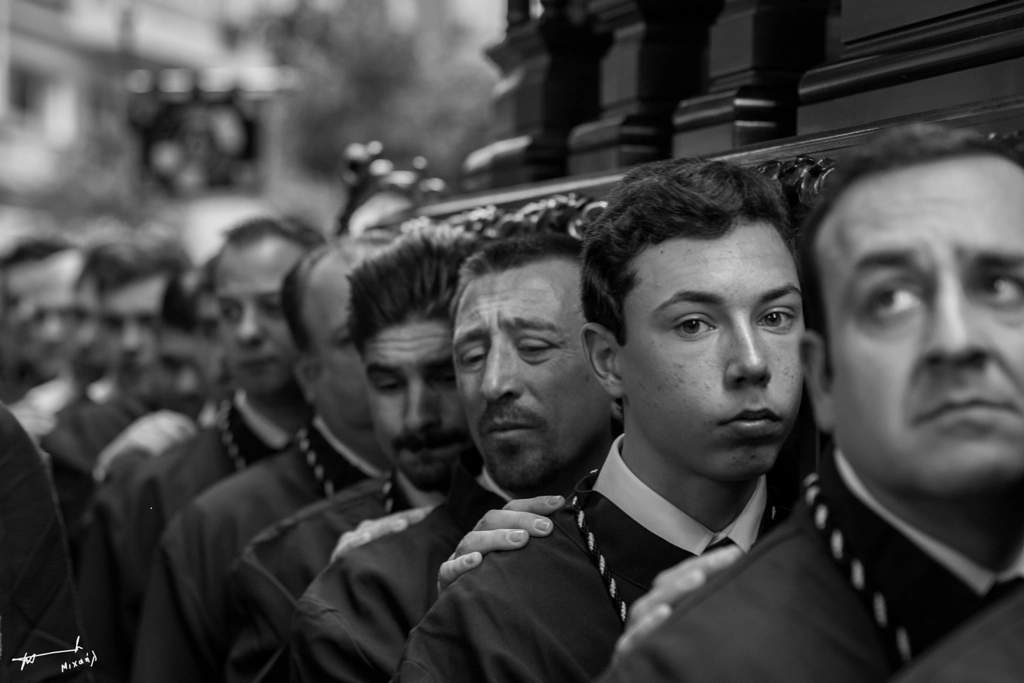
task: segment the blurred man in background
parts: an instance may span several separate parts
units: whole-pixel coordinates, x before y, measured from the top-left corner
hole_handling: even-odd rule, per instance
[[[23,396],[12,404],[12,411],[30,434],[37,440],[54,428],[57,413],[76,398],[77,390],[71,363],[71,342],[74,325],[74,288],[83,267],[83,252],[62,241],[39,238],[22,242],[6,259],[2,266],[5,300],[4,326],[7,330],[8,344],[5,351],[9,356],[15,374],[26,390]]]

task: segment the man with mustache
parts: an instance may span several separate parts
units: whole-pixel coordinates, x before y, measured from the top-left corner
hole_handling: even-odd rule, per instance
[[[1001,598],[1024,574],[1024,260],[1024,171],[1018,158],[975,133],[920,126],[890,132],[844,159],[805,225],[801,250],[809,322],[800,350],[816,420],[836,443],[806,483],[801,509],[761,547],[676,608],[671,618],[602,679],[610,681],[882,681],[936,649],[961,624]]]
[[[486,511],[502,506],[509,492],[565,493],[577,477],[591,467],[595,450],[610,443],[609,404],[587,375],[583,357],[574,341],[582,321],[572,296],[578,284],[578,242],[565,236],[545,235],[487,245],[465,262],[458,280],[450,279],[448,299],[430,338],[449,381],[448,399],[463,425],[467,423],[480,452],[464,458],[454,474],[446,501],[421,523],[345,553],[317,579],[300,601],[292,624],[292,680],[388,681],[394,674],[407,635],[436,599],[436,571],[462,537]],[[395,365],[402,349],[401,338],[423,325],[413,322],[403,336],[401,326],[370,338],[364,356],[375,392],[387,391],[390,381],[383,373],[376,382],[373,367]],[[379,289],[373,280],[356,273],[353,303],[357,318]],[[486,372],[477,361],[469,365],[460,362],[459,344],[471,344],[474,358],[490,354]],[[446,319],[453,312],[456,366],[452,367],[452,325]]]
[[[585,234],[582,298],[586,321],[581,337],[593,382],[624,407],[624,434],[600,454],[605,463],[580,481],[566,506],[552,516],[555,532],[514,552],[493,554],[450,586],[411,635],[396,681],[589,681],[606,667],[630,604],[648,590],[657,573],[715,546],[734,544],[745,551],[784,514],[784,502],[768,485],[767,477],[797,417],[801,391],[797,344],[802,327],[802,311],[788,213],[779,188],[759,173],[729,163],[684,159],[647,165],[629,173],[611,195],[608,208]],[[456,339],[456,358],[460,366],[486,362]]]
[[[408,496],[417,496],[420,490],[410,482],[398,485],[396,473],[384,476],[391,467],[393,444],[377,439],[366,381],[348,304],[352,288],[349,278],[356,265],[379,250],[381,246],[364,239],[356,241],[345,239],[341,247],[309,255],[286,278],[283,291],[288,320],[301,354],[295,373],[318,411],[317,422],[335,441],[361,453],[372,455],[373,477],[299,511],[257,534],[232,566],[227,582],[229,596],[228,651],[225,674],[228,681],[282,680],[288,677],[287,637],[295,602],[326,564],[337,537],[365,520],[408,508]],[[440,279],[430,283],[418,278],[420,271],[408,270],[401,277],[386,280],[387,292],[422,293],[444,286]],[[423,438],[407,434],[401,441],[421,451]],[[459,259],[459,252],[442,254],[441,259]],[[423,268],[424,277],[439,271]],[[428,481],[425,490],[431,491],[437,484]],[[465,438],[456,433],[455,439],[461,444]]]
[[[147,592],[139,632],[139,645],[133,670],[134,680],[222,680],[228,653],[229,621],[227,583],[229,568],[251,538],[271,524],[372,476],[379,478],[384,459],[368,417],[363,377],[353,370],[351,352],[343,351],[341,358],[318,356],[319,363],[310,365],[308,356],[300,355],[294,368],[316,414],[297,434],[291,448],[208,490],[181,511],[165,532]],[[348,276],[361,257],[356,244],[349,241],[336,248],[320,248],[285,279],[281,306],[292,304],[288,317],[299,337],[298,346],[307,348],[311,338],[335,345],[348,334],[348,310],[339,304],[348,293]],[[322,372],[326,360],[345,366],[340,374]],[[379,496],[383,481],[368,484],[371,496]],[[383,506],[379,499],[376,505],[368,505],[366,514],[374,514]]]

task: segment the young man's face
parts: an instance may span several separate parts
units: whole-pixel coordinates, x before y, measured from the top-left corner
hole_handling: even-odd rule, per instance
[[[828,343],[810,332],[804,349],[809,387],[820,427],[835,434],[844,454],[875,494],[886,501],[985,497],[996,491],[1020,490],[1024,471],[1024,172],[1006,160],[982,156],[939,161],[866,178],[850,187],[823,223],[816,246],[828,328]]]
[[[297,371],[307,396],[334,435],[342,437],[355,431],[370,431],[373,426],[366,393],[366,377],[360,357],[349,332],[349,301],[351,289],[348,278],[352,269],[338,253],[332,253],[320,260],[310,273],[302,313],[310,339],[311,349],[302,354]]]
[[[466,416],[458,396],[452,362],[451,329],[449,323],[438,321],[422,321],[386,328],[367,342],[362,358],[368,381],[368,396],[375,430],[379,444],[415,486],[424,491],[447,491],[452,468],[459,455],[472,445],[467,429]]]
[[[81,381],[86,383],[98,380],[112,368],[108,344],[101,324],[100,297],[95,277],[89,276],[78,283],[74,293],[74,304],[75,326],[70,340],[72,363],[76,377]]]
[[[643,250],[630,265],[637,272],[636,285],[625,297],[623,308],[627,342],[616,350],[617,373],[620,379],[616,389],[624,403],[626,444],[644,442],[648,451],[698,476],[721,481],[743,481],[768,471],[795,421],[801,396],[799,341],[803,329],[802,306],[795,261],[775,228],[763,222],[739,223],[720,239],[673,239]]]
[[[15,266],[8,275],[8,288],[17,305],[12,312],[17,323],[23,326],[23,347],[21,352],[43,377],[51,377],[57,374],[62,364],[69,359],[72,352],[71,342],[74,329],[74,301],[75,283],[81,270],[83,258],[81,252],[67,249],[41,261]]]
[[[472,433],[493,478],[502,488],[516,495],[534,495],[574,464],[593,457],[595,448],[606,448],[610,431],[610,400],[590,373],[578,336],[584,322],[579,301],[580,267],[565,259],[550,259],[475,279],[468,283],[459,302],[454,337],[459,389],[469,417]]]
[[[290,388],[294,390],[293,368],[298,356],[283,314],[280,291],[284,277],[306,252],[302,247],[288,240],[276,237],[267,237],[254,243],[239,247],[228,246],[221,254],[217,263],[215,289],[220,311],[223,349],[228,368],[237,386],[254,397],[275,396]]]
[[[101,300],[102,322],[104,329],[104,336],[120,388],[129,394],[135,394],[144,390],[142,386],[150,381],[149,375],[158,358],[158,328],[161,306],[167,283],[167,275],[156,275],[145,279],[134,281],[105,293]]]
[[[177,330],[164,326],[160,332],[158,346],[158,357],[153,373],[156,394],[155,398],[160,408],[171,410],[196,418],[199,414],[208,396],[208,388],[203,368],[202,356],[204,345],[199,333]]]

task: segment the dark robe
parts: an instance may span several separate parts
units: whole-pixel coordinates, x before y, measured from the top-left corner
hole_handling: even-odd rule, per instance
[[[442,595],[413,632],[394,680],[410,683],[423,681],[536,682],[589,682],[608,665],[616,641],[623,631],[623,623],[577,523],[571,502],[552,516],[555,528],[548,538],[533,538],[522,550],[488,555],[482,565],[460,578]],[[693,556],[644,528],[598,492],[591,490],[597,474],[586,476],[577,487],[580,504],[626,607],[649,590],[657,574]],[[771,523],[771,498],[762,518],[762,533]]]
[[[159,683],[163,681],[215,682],[223,680],[228,645],[227,638],[228,614],[226,578],[232,563],[255,535],[273,523],[326,496],[323,483],[316,478],[299,445],[257,464],[209,489],[180,511],[168,526],[153,563],[137,635],[137,645],[132,668],[132,680],[141,683]],[[365,475],[334,452],[314,428],[309,438],[322,463],[329,452],[340,462],[338,469],[345,474],[332,482],[338,490],[365,479]]]
[[[314,504],[265,530],[253,539],[233,565],[227,581],[230,607],[229,634],[230,649],[225,673],[228,681],[286,680],[288,675],[288,635],[295,603],[313,580],[326,566],[339,537],[362,522],[408,507],[404,500],[396,497],[398,490],[392,480],[373,479],[361,482],[326,500]]]
[[[167,523],[178,510],[207,488],[237,472],[236,464],[226,452],[219,426],[203,429],[194,437],[172,447],[155,459],[130,457],[116,461],[107,479],[99,488],[93,508],[93,518],[81,554],[78,584],[83,603],[86,628],[101,658],[96,664],[97,678],[106,681],[125,681],[129,678],[142,599],[157,545]],[[227,420],[231,436],[248,463],[255,463],[280,452],[264,444],[247,425],[233,406]]]
[[[974,683],[1019,683],[1024,677],[1024,589],[1017,589],[1013,594],[995,604],[962,626],[959,630],[908,667],[894,679],[894,683],[960,683],[968,680]]]
[[[803,502],[791,518],[745,558],[677,606],[669,620],[601,679],[604,683],[632,681],[724,681],[866,683],[884,682],[902,665],[892,637],[876,624],[869,601],[876,592],[883,596],[888,628],[900,624],[907,632],[911,658],[922,654],[981,609],[984,600],[857,500],[842,483],[831,456],[823,456],[820,466],[820,492],[830,512],[823,520],[841,533],[840,558],[856,557],[873,586],[868,597],[854,588],[850,575],[833,556],[832,544],[815,525],[814,512]]]
[[[464,535],[470,531],[487,511],[504,506],[503,499],[481,487],[467,468],[461,465],[454,470],[450,492],[446,501],[415,526],[350,551],[327,568],[313,583],[299,601],[293,618],[291,640],[291,681],[387,682],[394,674],[408,635],[437,599],[437,575],[441,564],[449,558]]]
[[[17,421],[5,407],[0,407],[0,633],[2,649],[0,660],[0,680],[33,683],[40,681],[89,681],[93,656],[92,648],[86,638],[75,594],[68,547],[63,524],[46,466],[39,451]]]
[[[39,446],[50,455],[54,484],[71,541],[73,555],[76,560],[88,526],[85,514],[89,509],[95,487],[93,468],[99,453],[125,429],[147,411],[141,404],[124,397],[116,397],[106,403],[98,404],[83,396],[57,413],[56,424],[51,432],[41,439]]]

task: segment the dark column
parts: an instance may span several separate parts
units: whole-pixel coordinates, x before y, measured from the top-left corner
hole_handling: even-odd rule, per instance
[[[566,175],[567,135],[574,125],[594,117],[598,111],[599,59],[608,41],[595,35],[582,3],[565,0],[543,0],[541,16],[531,17],[528,2],[510,0],[508,10],[508,28],[505,40],[487,52],[501,70],[503,77],[496,90],[495,100],[497,141],[471,154],[465,162],[466,188],[471,191],[519,184]]]
[[[709,25],[721,8],[723,0],[590,0],[589,5],[599,31],[612,36],[613,43],[601,65],[601,119],[577,127],[570,136],[570,174],[609,170],[669,156],[671,152],[672,112],[680,100],[698,94],[702,88]]]
[[[709,154],[794,134],[796,129],[797,85],[805,70],[824,62],[826,38],[826,12],[829,0],[726,0],[725,7],[711,30],[708,66],[708,94],[684,100],[678,104],[674,117],[675,134],[673,144],[674,155]]]

